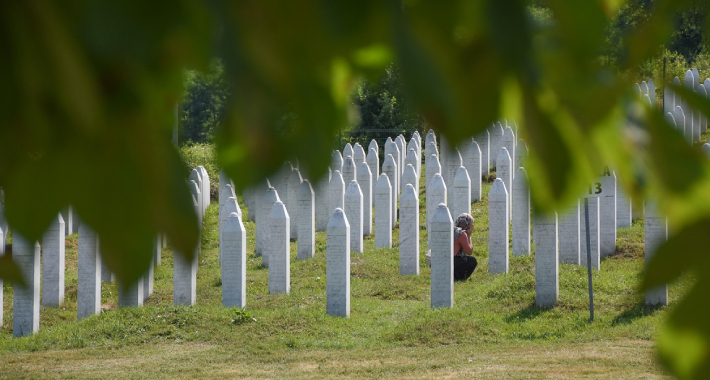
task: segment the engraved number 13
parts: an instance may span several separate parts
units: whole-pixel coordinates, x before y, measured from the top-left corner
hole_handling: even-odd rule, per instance
[[[601,184],[600,182],[596,182],[594,183],[589,185],[589,194],[593,194],[593,185],[594,187],[594,194],[600,194],[602,191]]]

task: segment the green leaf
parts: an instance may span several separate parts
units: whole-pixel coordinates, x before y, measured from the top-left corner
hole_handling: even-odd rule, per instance
[[[6,252],[5,256],[0,256],[0,279],[16,284],[20,286],[26,286],[26,283],[23,277],[22,277],[20,269],[17,265],[12,259],[10,252]]]

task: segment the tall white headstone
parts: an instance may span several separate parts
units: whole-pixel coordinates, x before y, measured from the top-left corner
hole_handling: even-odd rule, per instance
[[[429,166],[429,164],[431,156],[435,156],[437,158],[437,162],[439,162],[439,153],[435,142],[431,142],[426,148],[425,153],[426,154],[425,159],[425,168]]]
[[[516,156],[516,137],[511,127],[506,127],[503,134],[502,141],[502,147],[505,147],[508,151],[509,155],[511,159],[511,165]],[[514,179],[515,176],[515,171],[518,167],[514,167],[511,171],[511,174]]]
[[[202,196],[203,182],[202,176],[197,168],[194,168],[190,173],[188,177],[188,185],[192,181],[194,181],[197,187],[197,191],[191,189],[193,195],[199,194],[199,198],[197,198],[200,208],[200,213],[199,217],[203,217],[206,209],[204,197]]]
[[[349,317],[350,313],[350,238],[351,232],[349,223],[345,213],[339,208],[335,208],[328,223],[327,236],[326,283],[327,293],[326,308],[327,314],[336,316]]]
[[[235,197],[229,197],[224,203],[220,209],[219,216],[219,234],[220,264],[222,263],[223,251],[223,243],[222,238],[223,232],[226,222],[228,218],[232,213],[236,213],[241,220],[242,216],[240,209]]]
[[[509,196],[509,205],[512,200],[512,183],[513,178],[512,171],[512,164],[511,157],[507,149],[504,147],[499,150],[496,161],[496,172],[497,178],[501,178],[504,183]],[[509,214],[509,218],[510,220],[513,214]]]
[[[371,194],[373,200],[374,198],[374,188],[380,173],[379,172],[379,166],[380,168],[379,160],[379,155],[376,149],[374,147],[369,150],[367,155],[366,160],[371,176],[371,180],[370,181],[372,190]]]
[[[471,200],[474,202],[479,202],[482,198],[482,166],[481,164],[482,160],[480,147],[476,141],[472,141],[468,148],[467,157],[464,161],[464,165],[469,175],[471,182]]]
[[[435,155],[431,155],[427,162],[427,165],[425,169],[425,190],[427,189],[434,175],[439,174],[441,175],[441,167],[439,163],[438,159]]]
[[[203,205],[205,209],[211,204],[211,197],[210,199],[211,188],[210,179],[206,169],[201,165],[196,167],[200,173],[202,180],[202,187],[200,188],[203,198]]]
[[[513,251],[513,256],[522,256],[531,254],[530,235],[530,212],[531,208],[527,174],[524,168],[518,167],[516,176],[513,181],[512,215],[513,219],[513,229],[512,233],[513,237],[512,245]]]
[[[376,140],[374,139],[372,139],[368,145],[367,151],[369,155],[369,149],[374,149],[377,156],[378,155],[379,157],[379,146]]]
[[[489,175],[490,173],[491,160],[490,155],[490,133],[488,129],[486,129],[481,132],[475,137],[481,151],[481,167],[482,175]]]
[[[402,177],[402,184],[404,188],[408,184],[410,184],[417,189],[418,189],[418,183],[419,183],[415,168],[410,164],[409,164],[405,167],[405,171]]]
[[[270,215],[274,204],[281,201],[277,191],[273,188],[269,188],[266,193],[263,199],[262,204],[263,209],[262,214],[264,217],[264,233],[262,236],[262,246],[263,250],[262,259],[262,265],[268,267],[269,263],[269,254],[270,250],[269,246],[273,231],[271,231],[269,215]],[[290,225],[289,227],[289,235],[290,233]]]
[[[397,217],[398,192],[397,189],[399,188],[398,181],[399,181],[398,168],[393,155],[389,154],[388,153],[382,166],[382,173],[386,175],[390,181],[393,190],[391,195],[392,199],[391,203],[392,211],[391,215],[392,221],[392,229],[396,225]]]
[[[101,258],[99,254],[98,242],[98,238],[94,231],[85,223],[81,223],[79,227],[78,236],[78,278],[77,301],[77,314],[79,320],[90,316],[99,314],[101,302]]]
[[[509,246],[508,242],[509,232],[509,196],[504,182],[500,178],[496,178],[489,193],[489,261],[489,273],[508,273],[508,266]]]
[[[419,156],[417,156],[416,151],[413,147],[407,153],[404,164],[404,168],[403,177],[406,170],[407,165],[411,165],[417,178],[419,178],[419,170],[416,169],[421,167]],[[406,183],[403,179],[402,184],[402,188],[406,187]]]
[[[589,218],[589,240],[591,255],[591,260],[592,268],[599,270],[600,268],[600,223],[599,219],[600,209],[600,205],[599,198],[588,198]],[[580,263],[583,267],[587,267],[587,236],[585,207],[581,205],[580,220]]]
[[[442,176],[447,186],[451,185],[448,176],[449,174],[448,163],[451,153],[451,148],[446,137],[441,133],[439,140],[440,147],[439,148],[439,154],[438,158],[442,168]]]
[[[646,213],[644,229],[645,257],[646,266],[650,262],[659,246],[668,239],[668,226],[667,219],[660,215],[658,208],[653,202],[646,202]],[[668,294],[667,285],[665,284],[646,291],[645,298],[645,303],[653,305],[668,305]]]
[[[343,149],[343,158],[352,157],[353,155],[353,148],[351,144],[347,142]]]
[[[407,155],[405,159],[405,169],[407,164],[412,164],[416,171],[418,178],[421,174],[421,159],[420,161],[421,156],[419,151],[419,147],[416,141],[413,137],[409,142],[407,146]],[[413,153],[413,157],[409,157]]]
[[[352,252],[359,253],[363,253],[363,235],[362,230],[363,199],[363,195],[356,180],[352,180],[347,187],[345,194],[345,211],[350,227],[350,247]]]
[[[461,165],[454,176],[453,185],[454,189],[452,193],[453,197],[451,201],[452,205],[451,210],[452,216],[457,217],[463,213],[471,214],[470,179],[465,167]]]
[[[616,202],[617,219],[616,222],[617,228],[630,227],[632,222],[632,204],[631,200],[623,190],[620,186],[617,187]]]
[[[294,169],[291,174],[288,180],[287,186],[288,190],[288,196],[286,206],[290,216],[291,215],[298,220],[297,217],[298,192],[302,181],[302,178],[298,169]],[[296,240],[298,239],[298,232],[296,223],[291,223],[291,239]]]
[[[516,146],[515,159],[515,167],[517,168],[526,166],[525,163],[526,160],[528,155],[528,151],[527,144],[522,140],[518,140],[518,142]]]
[[[357,168],[356,168],[354,160],[351,156],[347,156],[344,160],[342,175],[344,183],[349,184],[352,180],[356,179],[356,172]]]
[[[399,170],[400,178],[403,173],[404,166],[405,166],[404,162],[407,154],[406,143],[404,138],[401,134],[396,137],[394,141],[397,146],[400,153],[399,161],[397,166]],[[402,187],[400,181],[400,193]]]
[[[580,265],[580,243],[582,242],[580,234],[584,227],[580,227],[580,202],[578,198],[575,204],[559,216],[559,259],[561,263]],[[582,259],[586,260],[586,256]]]
[[[198,243],[193,250],[191,259],[176,250],[173,256],[173,284],[174,288],[173,301],[174,305],[194,305],[196,298],[196,277],[198,265],[198,254],[200,250],[200,239],[198,236]],[[199,201],[193,195],[193,203],[196,212],[199,212]]]
[[[316,215],[317,231],[324,231],[327,229],[327,225],[329,218],[329,188],[330,181],[332,177],[332,173],[330,168],[328,168],[328,172],[324,174],[316,186],[315,193],[316,191],[316,201],[315,205],[316,209]]]
[[[439,204],[437,207],[430,224],[431,274],[431,307],[436,308],[450,308],[454,306],[453,287],[453,247],[454,243],[453,238],[453,221],[448,209],[445,204]]]
[[[222,241],[223,243],[223,255],[221,268],[222,290],[222,304],[226,307],[233,307],[244,308],[246,304],[246,231],[241,219],[237,213],[231,213],[224,224]]]
[[[40,246],[38,242],[33,243],[28,241],[16,231],[13,231],[13,243],[12,258],[19,269],[21,275],[25,282],[26,287],[18,286],[14,286],[13,303],[13,337],[20,337],[33,334],[39,331],[40,305]]]
[[[403,190],[402,196],[400,200],[400,212],[401,216],[400,221],[399,248],[399,267],[401,275],[419,275],[419,202],[417,192],[412,184],[407,184]]]
[[[427,222],[427,230],[431,232],[431,222],[437,207],[441,204],[447,205],[447,188],[442,176],[437,173],[432,179],[427,190],[426,206],[427,208],[426,212]],[[431,234],[429,234],[428,243],[431,249]]]
[[[397,170],[395,173],[399,174],[395,177],[388,175],[388,179],[389,178],[393,187],[393,192],[394,196],[398,196],[399,191],[400,187],[399,180],[400,182],[400,168],[399,163],[401,160],[400,155],[401,153],[395,142],[389,140],[385,145],[385,159],[382,168],[382,172],[385,173],[384,165],[387,163],[387,158],[390,154],[392,157],[392,163]]]
[[[616,177],[614,172],[606,166],[603,173],[599,180],[603,189],[600,195],[600,246],[601,258],[614,254],[616,250]]]
[[[356,169],[363,162],[365,162],[366,158],[365,152],[362,146],[358,143],[357,142],[353,148],[353,160],[354,158]]]
[[[691,108],[687,101],[683,100],[681,105],[684,105],[683,110],[687,119],[686,122],[686,132],[688,132],[688,124],[690,124],[690,130],[691,140],[693,143],[699,141],[699,128],[697,128],[696,113]],[[692,71],[693,70],[687,70],[684,81],[684,86],[687,90],[691,91],[695,91],[695,86],[696,80]]]
[[[188,187],[192,195],[194,196],[198,203],[199,211],[200,211],[197,215],[200,227],[202,226],[202,221],[204,216],[204,212],[205,208],[203,203],[204,199],[200,190],[200,183],[195,182],[193,179],[188,182]]]
[[[269,217],[269,226],[270,234],[267,244],[268,249],[269,285],[269,293],[272,294],[290,293],[290,217],[283,203],[277,200],[273,205]]]
[[[266,224],[267,214],[264,214],[265,207],[264,206],[264,197],[271,186],[269,179],[263,179],[258,182],[255,188],[256,210],[255,241],[255,254],[257,257],[262,255],[264,251],[263,246],[264,236],[267,232],[267,226]]]
[[[449,200],[453,201],[454,185],[454,180],[457,172],[463,165],[462,159],[460,153],[457,149],[453,149],[453,150],[447,153],[447,167],[446,165],[447,172],[444,178],[448,189],[448,193],[447,196]]]
[[[378,179],[375,188],[375,248],[392,248],[392,209],[391,205],[392,199],[392,187],[387,175],[383,173]]]
[[[363,222],[363,231],[362,229],[363,236],[369,236],[373,234],[372,227],[373,219],[372,210],[373,204],[372,200],[373,188],[371,180],[372,180],[372,176],[368,164],[364,162],[359,165],[357,176],[358,183],[363,196],[363,212],[362,216]]]
[[[43,235],[42,246],[42,259],[43,257],[42,274],[43,279],[42,286],[42,305],[52,307],[61,306],[64,300],[65,288],[65,223],[60,213],[53,220],[48,229]]]
[[[558,250],[558,224],[557,213],[545,216],[539,215],[535,215],[534,228],[536,229],[535,276],[536,307],[552,307],[557,303],[559,296],[559,273]]]
[[[345,184],[342,176],[339,171],[335,171],[331,178],[329,189],[329,211],[330,213],[337,208],[344,210],[344,202]]]
[[[296,215],[298,232],[298,260],[313,258],[315,251],[315,195],[309,181],[305,179],[301,184],[298,192],[297,211]]]
[[[331,172],[335,172],[336,170],[342,173],[343,165],[343,158],[338,150],[334,150],[332,153],[331,160],[331,164],[330,166]]]
[[[490,164],[497,165],[497,157],[498,153],[503,146],[503,142],[502,140],[504,131],[502,126],[499,122],[494,124],[490,128],[490,146],[491,158],[496,157],[495,161]]]

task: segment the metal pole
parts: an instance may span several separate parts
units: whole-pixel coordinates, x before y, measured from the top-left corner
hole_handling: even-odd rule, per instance
[[[590,313],[590,317],[589,322],[592,322],[594,319],[594,307],[593,294],[592,271],[592,264],[590,242],[589,210],[589,205],[588,198],[585,197],[585,213],[586,235],[587,260],[588,276],[588,287],[589,295]]]

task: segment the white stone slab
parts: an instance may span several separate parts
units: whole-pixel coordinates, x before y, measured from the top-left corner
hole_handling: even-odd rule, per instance
[[[345,193],[345,209],[344,211],[350,225],[350,247],[352,252],[359,253],[363,253],[363,230],[362,226],[363,220],[362,216],[363,212],[363,195],[356,180],[354,180],[349,183]]]
[[[454,194],[454,180],[457,172],[459,168],[463,166],[463,161],[461,157],[460,153],[457,149],[453,149],[453,150],[447,153],[447,166],[446,164],[447,176],[443,178],[445,179],[448,191],[447,196],[449,200],[453,200]]]
[[[327,233],[326,279],[326,290],[327,294],[326,309],[327,314],[342,317],[349,317],[350,313],[350,254],[351,250],[350,243],[351,227],[348,222],[346,215],[340,208],[334,210],[328,224]]]
[[[399,181],[398,168],[396,162],[396,160],[392,154],[388,154],[385,159],[382,165],[382,174],[387,175],[393,190],[391,196],[391,206],[392,210],[391,214],[392,222],[392,228],[394,229],[397,219],[398,191],[395,191],[399,188],[398,181]]]
[[[522,140],[518,140],[516,147],[515,158],[515,163],[514,167],[516,168],[525,167],[525,162],[527,158],[528,154],[528,148],[526,143]]]
[[[173,295],[173,301],[174,305],[183,305],[192,306],[196,301],[196,279],[198,264],[198,256],[200,249],[200,243],[201,237],[198,235],[198,244],[193,248],[192,257],[188,258],[180,252],[175,249],[173,257],[173,284],[174,288]],[[199,200],[193,196],[193,203],[195,210],[199,210]]]
[[[601,258],[615,254],[616,250],[616,184],[616,177],[614,172],[606,166],[602,175],[598,180],[601,184],[602,191],[599,195],[600,201],[600,248]]]
[[[144,303],[148,298],[154,291],[155,267],[157,258],[161,256],[162,244],[162,234],[159,234],[154,240],[152,246],[151,261],[148,269],[144,275],[143,280],[143,287],[144,293],[143,295]]]
[[[191,180],[195,182],[199,191],[200,197],[198,201],[200,205],[200,218],[204,215],[206,207],[205,205],[204,197],[202,196],[203,182],[202,176],[199,169],[195,168],[190,173],[188,177],[188,185]]]
[[[191,193],[195,198],[198,202],[198,212],[196,213],[200,226],[202,226],[202,221],[204,214],[203,198],[200,189],[200,184],[193,180],[188,181],[188,187]]]
[[[489,273],[508,273],[509,251],[508,236],[509,238],[509,198],[507,189],[502,179],[496,178],[489,193],[489,240]]]
[[[491,158],[496,158],[491,164],[493,166],[497,165],[497,158],[498,153],[503,146],[503,137],[504,131],[502,126],[499,122],[492,125],[489,130],[490,134],[490,146]]]
[[[693,111],[687,102],[684,100],[680,103],[684,105],[683,110],[687,119],[686,122],[686,132],[688,132],[688,124],[690,124],[690,128],[692,141],[694,143],[699,141],[699,130],[697,120],[697,113]],[[696,79],[691,69],[686,72],[684,82],[684,86],[687,90],[691,91],[695,91]]]
[[[490,173],[491,160],[490,155],[490,131],[487,129],[485,129],[476,136],[475,139],[477,142],[481,151],[481,167],[482,175],[489,175]]]
[[[263,245],[264,240],[263,237],[266,232],[266,216],[264,213],[265,208],[264,205],[264,197],[271,186],[269,179],[262,179],[257,184],[255,188],[256,209],[255,234],[255,256],[261,256],[264,250]]]
[[[331,166],[330,164],[331,173],[336,171],[336,170],[342,173],[343,162],[343,158],[339,150],[335,150],[332,152],[331,161]]]
[[[315,252],[315,195],[310,183],[308,180],[304,180],[301,184],[298,192],[297,211],[296,215],[298,227],[298,259],[301,260],[312,258]]]
[[[269,229],[270,235],[267,243],[268,251],[269,283],[269,294],[290,294],[290,217],[284,205],[281,201],[276,201],[273,206],[269,215]]]
[[[400,212],[401,216],[400,223],[399,246],[399,265],[400,275],[419,275],[419,206],[418,193],[412,185],[408,183],[403,190],[402,196],[400,200]]]
[[[535,277],[536,307],[551,307],[555,305],[559,298],[559,273],[558,250],[558,224],[557,213],[550,215],[535,215],[534,227],[536,230]]]
[[[411,165],[414,170],[414,173],[417,179],[419,178],[420,172],[416,167],[421,167],[420,161],[415,149],[410,149],[407,154],[404,164],[404,169],[402,177],[406,171],[406,166]],[[402,183],[402,189],[408,183],[403,180]],[[418,188],[418,186],[415,187]]]
[[[98,238],[94,231],[85,223],[81,223],[78,232],[78,275],[77,298],[77,312],[79,320],[90,316],[99,314],[101,302],[101,258],[99,254],[98,242]]]
[[[19,337],[30,335],[37,333],[39,329],[40,313],[40,246],[38,242],[33,243],[28,241],[15,230],[13,233],[13,241],[12,260],[17,265],[21,275],[25,281],[26,287],[14,286],[13,303],[13,337]]]
[[[342,174],[343,180],[345,184],[349,184],[351,181],[356,179],[356,172],[357,168],[356,168],[354,160],[350,155],[344,158],[343,170],[341,174]]]
[[[42,306],[57,307],[62,305],[64,300],[65,288],[65,223],[60,213],[53,220],[46,232],[44,233],[42,241],[42,258],[43,262],[42,269]]]
[[[345,184],[342,176],[339,171],[335,171],[332,176],[330,181],[329,190],[329,214],[337,208],[344,210],[344,202]]]
[[[463,213],[471,214],[471,202],[470,179],[465,167],[461,165],[454,176],[453,185],[454,188],[452,194],[453,195],[451,205],[452,203],[451,212],[454,217],[457,217]]]
[[[242,215],[239,207],[237,203],[236,198],[230,196],[229,199],[225,200],[224,203],[220,209],[219,216],[219,221],[218,225],[219,233],[219,242],[220,262],[221,265],[222,261],[223,253],[222,244],[223,246],[222,238],[224,227],[226,222],[228,218],[232,213],[236,213],[241,220]]]
[[[425,138],[425,146],[428,146],[430,142],[432,142],[436,143],[437,140],[436,139],[435,132],[434,134],[433,130],[429,130],[426,135]]]
[[[645,258],[646,267],[655,254],[658,247],[668,239],[668,226],[667,219],[661,215],[656,205],[652,202],[646,202],[646,214],[644,228]],[[665,284],[646,291],[645,296],[645,303],[653,305],[668,305],[668,292],[667,285]]]
[[[366,158],[365,152],[362,146],[358,143],[356,143],[353,149],[353,158],[357,168],[363,162],[365,162]]]
[[[279,171],[271,177],[271,185],[276,189],[282,202],[287,202],[288,192],[288,180],[294,168],[291,162],[285,161]]]
[[[427,190],[427,194],[426,203],[427,211],[426,215],[427,219],[427,230],[431,232],[431,222],[437,207],[441,204],[447,205],[447,194],[448,192],[442,176],[437,173],[432,179]],[[431,249],[431,234],[429,234],[428,245]]]
[[[273,188],[269,188],[264,197],[262,203],[263,208],[262,212],[264,223],[262,239],[263,254],[262,255],[262,265],[268,267],[269,263],[269,258],[268,254],[269,250],[269,240],[273,234],[271,230],[269,216],[275,203],[281,201],[277,191]]]
[[[504,129],[504,133],[502,137],[502,147],[505,147],[508,151],[509,155],[511,159],[511,173],[513,180],[515,176],[515,171],[518,167],[513,167],[512,164],[516,155],[516,137],[511,127],[507,127]]]
[[[400,171],[400,180],[403,173],[405,165],[404,161],[406,157],[407,151],[406,146],[406,142],[403,136],[404,135],[399,134],[395,139],[394,142],[396,143],[400,153],[400,160],[398,163],[398,168]],[[400,193],[402,188],[400,184]]]
[[[139,280],[132,284],[125,284],[119,281],[118,288],[119,308],[143,306],[144,298],[143,280],[142,276]]]
[[[223,256],[221,268],[222,292],[222,304],[226,307],[233,307],[244,308],[246,304],[246,231],[241,219],[237,213],[231,213],[224,224],[223,233]]]
[[[559,259],[561,263],[580,265],[581,253],[580,244],[582,240],[580,236],[580,231],[584,231],[580,226],[580,210],[581,204],[579,198],[573,206],[568,209],[563,213],[559,215]]]
[[[512,171],[512,160],[507,148],[503,147],[498,152],[496,160],[496,176],[502,180],[505,185],[506,190],[512,190],[512,182],[513,178]],[[512,191],[508,191],[509,199],[509,205],[512,201]],[[509,219],[512,219],[512,214],[509,214]]]
[[[325,231],[327,227],[329,211],[329,186],[332,175],[331,169],[328,167],[328,172],[324,174],[316,186],[315,193],[316,199],[315,203],[316,211],[316,215],[317,231]]]
[[[352,157],[353,155],[353,149],[351,144],[350,143],[346,143],[346,145],[344,146],[342,154],[343,154],[343,159],[347,158],[348,157]]]
[[[211,196],[210,198],[211,191],[211,187],[209,175],[203,165],[199,165],[201,166],[197,166],[197,170],[200,171],[202,182],[201,192],[203,196],[203,204],[206,209],[211,203]]]
[[[358,171],[358,176],[357,180],[363,195],[363,212],[362,216],[363,220],[363,236],[368,236],[372,235],[373,231],[372,229],[373,217],[372,209],[373,205],[372,199],[373,189],[371,181],[372,177],[368,164],[364,162],[360,164]]]
[[[379,177],[375,187],[375,248],[392,248],[392,209],[391,205],[392,199],[392,187],[387,175],[383,173]]]
[[[425,154],[425,168],[428,167],[430,159],[432,155],[436,157],[437,158],[437,162],[439,162],[439,154],[436,144],[436,143],[432,142],[426,147]]]
[[[298,196],[298,192],[301,186],[302,178],[298,169],[294,169],[291,173],[287,184],[288,190],[288,195],[287,202],[285,205],[290,215],[298,220],[297,213]],[[291,240],[298,240],[298,232],[296,223],[291,223]],[[352,161],[352,157],[350,160]]]
[[[513,242],[512,240],[513,256],[519,256],[530,255],[531,251],[530,236],[531,231],[530,228],[530,212],[531,208],[527,174],[524,168],[521,167],[517,169],[517,174],[513,180],[512,217],[513,229],[512,234]]]
[[[448,209],[445,204],[439,204],[437,207],[430,224],[431,274],[431,307],[436,308],[450,308],[454,306],[453,288],[453,247],[454,243],[453,238],[453,221]]]
[[[70,235],[78,231],[73,227],[72,206],[70,205],[61,211],[62,217],[65,223],[65,235]],[[4,232],[8,226],[3,225],[1,219],[5,219],[0,217],[0,228],[3,228]],[[0,202],[0,208],[2,205]]]
[[[379,170],[380,165],[379,162],[379,155],[376,149],[373,146],[368,152],[366,159],[367,164],[371,175],[371,198],[374,199],[374,188],[380,173]]]
[[[630,227],[632,222],[632,204],[631,200],[623,189],[619,185],[617,188],[616,208],[617,214],[617,218],[616,222],[617,228]]]
[[[416,170],[417,176],[418,178],[421,177],[421,150],[420,146],[415,138],[411,138],[407,146],[407,151],[409,156],[409,150],[414,150],[415,155],[416,164],[409,162],[405,162],[405,168],[407,164],[412,164]]]
[[[592,268],[599,270],[600,268],[600,247],[599,243],[600,239],[599,212],[600,214],[599,198],[588,198],[589,218],[589,241],[591,253],[591,260]],[[587,241],[586,216],[584,204],[581,205],[580,220],[580,264],[584,267],[588,267],[587,246]]]
[[[699,133],[703,134],[707,132],[707,119],[703,114],[698,111]],[[696,93],[704,98],[708,99],[708,94],[706,90],[706,88],[704,84],[699,84],[699,85],[696,90]]]
[[[464,160],[464,167],[466,167],[471,183],[471,202],[479,202],[482,198],[482,160],[480,147],[476,141],[471,141],[468,147]]]
[[[411,184],[416,189],[418,189],[418,185],[419,183],[415,168],[410,164],[408,164],[403,175],[402,176],[403,187],[406,187],[407,184]]]
[[[400,152],[397,144],[392,141],[389,137],[385,145],[384,151],[385,159],[382,168],[381,172],[385,174],[384,166],[387,161],[387,156],[390,155],[392,156],[394,166],[399,170]],[[398,176],[387,175],[390,180],[393,189],[393,193],[396,197],[400,190],[399,186],[399,182],[400,178],[399,171],[397,171]]]
[[[377,155],[379,155],[379,146],[376,140],[374,139],[372,139],[369,144],[367,149],[368,153],[370,149],[374,149]]]

